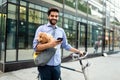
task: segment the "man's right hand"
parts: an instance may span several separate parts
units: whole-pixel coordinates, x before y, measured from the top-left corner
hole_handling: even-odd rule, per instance
[[[52,41],[48,43],[50,47],[54,47],[58,45],[59,43],[60,45],[62,41],[58,40],[52,40]]]

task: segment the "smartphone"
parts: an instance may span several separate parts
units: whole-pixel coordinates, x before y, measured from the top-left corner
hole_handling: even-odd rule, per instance
[[[62,41],[64,39],[62,38],[58,38],[56,39]]]

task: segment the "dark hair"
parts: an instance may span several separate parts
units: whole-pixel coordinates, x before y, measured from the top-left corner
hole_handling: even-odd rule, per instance
[[[49,16],[51,12],[58,12],[59,14],[59,10],[56,8],[50,8],[47,13],[48,15]]]

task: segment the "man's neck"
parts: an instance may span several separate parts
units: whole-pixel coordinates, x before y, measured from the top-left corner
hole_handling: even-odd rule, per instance
[[[51,23],[51,25],[54,29],[56,26],[57,25],[52,25]]]
[[[48,25],[54,28],[56,27],[56,23],[55,25],[50,24],[49,22]]]

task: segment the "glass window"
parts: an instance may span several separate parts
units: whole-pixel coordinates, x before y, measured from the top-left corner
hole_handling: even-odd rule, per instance
[[[4,56],[5,44],[4,40],[5,42],[5,36],[6,32],[5,34],[6,30],[6,14],[1,14],[0,12],[0,61],[4,61]]]
[[[7,24],[7,49],[14,49],[15,47],[15,43],[13,42],[15,42],[16,28],[16,21],[11,19],[8,19]]]
[[[40,11],[32,10],[34,9],[29,9],[29,22],[36,23],[42,24],[41,23],[41,15],[42,15]]]
[[[79,37],[80,41],[79,39],[80,43],[80,46],[85,46],[85,26],[86,25],[82,24],[80,26],[80,39]]]
[[[81,31],[85,31],[85,26],[83,25],[81,25]]]
[[[26,6],[26,2],[22,1],[20,1],[20,5],[22,5]]]
[[[15,30],[16,30],[16,21],[15,20],[16,19],[16,6],[12,4],[8,4],[8,17],[9,19],[7,20],[8,22],[7,22],[7,33],[8,33],[8,35],[11,35],[11,32],[12,34],[15,34]],[[12,43],[10,42],[10,44],[13,44],[13,41],[11,39],[14,37],[14,35],[12,35],[12,37],[8,36],[9,38],[7,38],[8,40],[9,41],[9,38],[12,38],[10,39],[12,41]],[[7,45],[7,46],[11,46],[10,48],[13,48],[13,46],[12,45]],[[14,38],[15,39],[15,38]],[[8,43],[9,43],[9,42]]]
[[[41,19],[41,24],[46,24],[48,21],[45,19]]]
[[[73,30],[76,30],[76,21],[73,20]]]
[[[36,6],[34,4],[30,3],[29,2],[29,6],[30,8],[34,8]]]
[[[28,31],[26,26],[26,22],[22,21],[21,20],[18,28],[18,33],[19,45],[20,50],[22,48],[26,48],[27,46],[27,36],[28,32],[27,34]]]
[[[3,36],[0,40],[4,41],[5,34],[6,24],[6,14],[1,14],[0,12],[0,31],[2,35]]]
[[[70,19],[69,18],[68,23],[69,25],[73,25],[73,21]]]
[[[20,20],[26,21],[26,8],[25,7],[21,7],[20,5]]]
[[[28,31],[29,29],[28,34],[28,47],[31,48],[32,48],[32,43],[35,33],[36,30],[39,26],[39,24],[30,23],[28,27]]]
[[[41,20],[42,19],[41,25],[42,24],[46,24],[47,22],[47,14],[45,12],[41,12],[42,16]]]
[[[74,48],[75,46],[75,42],[76,32],[71,30],[65,29],[66,35],[68,39],[68,43],[72,45]]]
[[[37,5],[35,5],[35,9],[40,10],[41,10],[42,7]]]
[[[42,15],[41,15],[43,19],[47,19],[48,15],[47,17],[47,13],[43,12],[42,11]]]
[[[35,19],[35,23],[40,23],[41,21],[40,20],[41,16],[41,12],[39,11],[35,11],[34,17]]]
[[[67,25],[68,23],[68,19],[66,18],[64,18],[64,21]]]
[[[59,20],[57,21],[62,22],[63,18],[64,17],[59,16]]]
[[[15,35],[16,37],[16,21],[12,19],[8,19],[7,22],[7,44],[6,57],[6,61],[15,61],[16,59],[16,49],[15,51],[16,47],[16,45],[15,47],[16,43],[15,45],[16,39]]]
[[[16,50],[14,49],[9,49],[11,50],[6,50],[6,62],[12,61],[16,61]]]
[[[90,32],[92,32],[92,25],[88,26],[90,27]]]
[[[61,27],[63,26],[62,23],[62,17],[60,16],[58,21],[57,24],[60,28]]]
[[[11,4],[8,4],[8,18],[12,19],[16,19],[16,6]]]
[[[41,9],[42,11],[47,12],[48,10],[48,8],[42,7]]]
[[[33,59],[32,54],[33,56],[33,49],[19,49],[18,54],[18,58],[19,62],[21,60],[28,60]]]
[[[0,5],[2,5],[2,0],[0,0]]]
[[[34,10],[30,9],[29,10],[29,22],[34,22],[33,18],[34,18],[33,14],[34,16]]]
[[[8,4],[8,14],[7,25],[7,29],[6,27],[7,31],[6,34],[7,32],[7,39],[6,37],[7,41],[7,45],[5,46],[7,46],[6,55],[6,59],[7,63],[9,61],[15,61],[16,59],[16,45],[15,47],[16,43],[15,44],[16,40],[16,15],[17,17],[16,12],[16,5],[10,4]],[[14,3],[15,0],[13,0]],[[11,0],[11,1],[12,1],[12,0]]]

